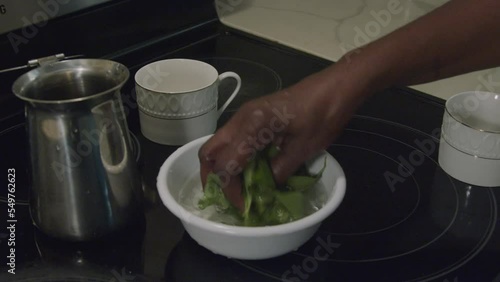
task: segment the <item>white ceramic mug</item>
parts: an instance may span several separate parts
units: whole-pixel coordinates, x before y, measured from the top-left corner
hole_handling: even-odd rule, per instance
[[[190,59],[168,59],[149,64],[138,70],[135,76],[137,100],[139,107],[139,112],[141,131],[146,138],[157,143],[168,145],[182,145],[198,138],[215,132],[218,118],[237,94],[241,86],[241,80],[238,74],[231,72],[226,72],[219,75],[214,67],[204,62]],[[228,78],[234,78],[237,82],[236,88],[221,108],[217,109],[219,81]]]

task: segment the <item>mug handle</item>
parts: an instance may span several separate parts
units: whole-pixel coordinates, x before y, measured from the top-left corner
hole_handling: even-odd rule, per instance
[[[241,85],[241,79],[239,75],[233,72],[225,72],[219,75],[219,81],[222,81],[223,79],[230,78],[234,78],[237,82],[236,88],[226,101],[221,107],[218,111],[218,115],[219,117],[235,97],[238,92],[239,92]]]

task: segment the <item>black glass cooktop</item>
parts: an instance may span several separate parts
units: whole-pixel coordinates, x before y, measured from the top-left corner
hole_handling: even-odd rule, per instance
[[[2,183],[6,186],[7,169],[12,168],[16,170],[16,276],[6,273],[9,232],[5,227],[0,230],[0,281],[266,281],[500,281],[500,230],[497,211],[500,198],[500,188],[474,187],[455,180],[448,176],[437,163],[439,132],[443,110],[443,101],[406,88],[393,88],[376,94],[363,105],[341,135],[328,149],[344,169],[347,180],[346,196],[338,210],[327,219],[313,238],[296,251],[273,259],[250,261],[230,259],[214,254],[200,246],[184,232],[182,225],[162,204],[156,192],[155,182],[160,165],[177,148],[156,144],[144,138],[140,131],[132,78],[123,89],[123,101],[144,186],[145,202],[144,216],[109,238],[97,242],[69,243],[50,238],[34,229],[29,215],[27,149],[22,108],[13,106],[0,118],[0,134]],[[172,39],[113,57],[129,67],[132,75],[142,66],[149,62],[166,58],[182,57],[203,60],[213,65],[221,72],[234,71],[242,77],[242,90],[218,122],[221,126],[245,102],[255,97],[269,94],[327,66],[329,62],[217,26],[182,38]],[[0,189],[0,222],[7,223],[7,208],[6,189]],[[221,104],[233,88],[229,81],[221,85]]]

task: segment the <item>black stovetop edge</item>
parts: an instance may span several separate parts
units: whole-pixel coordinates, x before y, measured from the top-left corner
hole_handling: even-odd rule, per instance
[[[146,41],[135,44],[124,49],[107,54],[101,57],[102,59],[117,60],[121,60],[125,59],[129,56],[132,56],[138,52],[142,53],[149,48],[158,48],[158,45],[168,45],[173,43],[171,42],[182,42],[186,41],[186,45],[194,44],[189,40],[194,37],[210,37],[217,33],[216,27],[219,22],[219,19],[211,19],[204,22],[194,24],[176,32],[156,37]],[[166,53],[176,52],[175,48],[169,47],[171,48],[165,50]],[[126,67],[131,68],[131,65]]]
[[[168,55],[197,44],[204,41],[210,40],[219,36],[230,35],[238,36],[255,43],[261,44],[269,48],[294,56],[305,57],[318,63],[318,65],[325,67],[335,62],[295,49],[291,47],[279,44],[271,40],[259,37],[237,29],[226,26],[217,19],[207,21],[190,26],[176,33],[169,34],[130,46],[128,48],[104,55],[102,58],[107,59],[114,60],[124,64],[130,69]],[[440,108],[444,108],[445,100],[417,90],[404,86],[394,86],[384,90],[398,93],[398,95],[408,95],[413,98]],[[9,92],[2,96],[12,95],[10,97],[3,99],[2,104],[7,110],[3,113],[0,116],[22,115],[23,111],[21,102]]]

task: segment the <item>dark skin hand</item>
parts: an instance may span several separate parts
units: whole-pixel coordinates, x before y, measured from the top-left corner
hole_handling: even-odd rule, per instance
[[[329,145],[341,132],[345,125],[362,102],[373,93],[394,85],[407,85],[426,82],[477,70],[496,66],[500,64],[500,37],[498,33],[500,26],[500,17],[496,16],[500,8],[500,0],[453,0],[418,20],[378,40],[345,55],[336,64],[308,77],[294,85],[271,95],[265,96],[246,103],[216,134],[203,145],[199,152],[201,171],[201,178],[204,186],[208,171],[218,173],[221,178],[225,195],[238,209],[243,210],[240,174],[245,165],[257,150],[261,150],[271,142],[279,146],[281,152],[271,163],[275,179],[278,183],[282,183],[305,161]]]
[[[335,88],[340,89],[341,82],[324,79],[331,74],[324,72],[320,72],[306,79],[300,84],[269,96],[265,96],[245,104],[241,108],[224,127],[219,130],[202,148],[199,153],[201,165],[201,176],[204,181],[209,171],[220,173],[221,178],[226,185],[223,185],[226,196],[238,209],[243,209],[243,199],[241,193],[241,180],[238,175],[255,152],[264,148],[271,142],[280,147],[280,153],[273,160],[271,164],[276,183],[281,184],[307,159],[329,144],[339,133],[342,128],[349,119],[361,100],[353,95],[341,95],[350,91],[340,91],[333,95],[322,90],[337,84]]]

